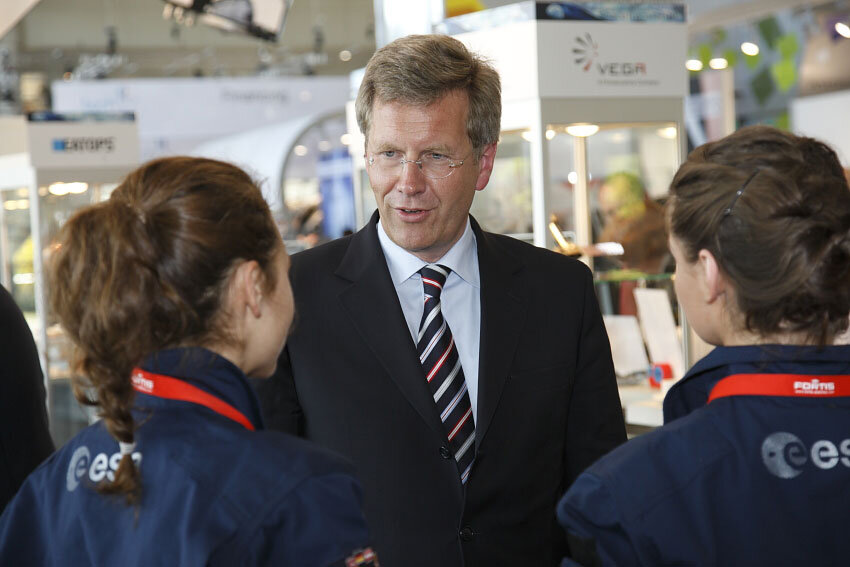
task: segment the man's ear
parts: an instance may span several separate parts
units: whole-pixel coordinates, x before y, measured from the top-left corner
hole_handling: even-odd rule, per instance
[[[726,278],[713,254],[708,249],[701,249],[698,254],[698,260],[700,275],[703,285],[704,297],[707,303],[713,303],[720,296],[725,294],[727,283]]]
[[[237,304],[236,308],[241,310],[243,304],[255,317],[259,317],[261,312],[260,308],[263,297],[263,273],[258,263],[253,260],[240,263],[233,276],[233,286],[232,290]]]
[[[475,187],[476,191],[482,190],[486,187],[493,169],[497,146],[497,142],[486,145],[477,163],[479,170],[479,172]]]

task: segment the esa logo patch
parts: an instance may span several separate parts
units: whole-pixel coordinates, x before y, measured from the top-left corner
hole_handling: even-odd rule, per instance
[[[786,432],[775,432],[766,437],[761,446],[761,454],[764,465],[771,474],[783,479],[792,479],[800,475],[809,461],[818,469],[825,470],[832,469],[840,463],[844,466],[850,468],[850,439],[846,439],[837,444],[827,440],[818,440],[814,442],[809,450],[796,435]]]
[[[121,459],[121,452],[114,453],[110,456],[105,453],[100,453],[92,459],[88,447],[80,446],[72,454],[66,476],[66,488],[70,493],[75,490],[86,475],[91,482],[98,483],[106,477],[110,482],[114,481],[114,474],[118,467]],[[141,465],[142,455],[139,451],[132,453],[131,457],[137,467]]]

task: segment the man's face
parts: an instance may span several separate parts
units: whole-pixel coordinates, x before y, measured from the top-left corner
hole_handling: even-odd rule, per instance
[[[367,155],[402,155],[408,160],[418,160],[427,153],[444,155],[455,162],[464,161],[463,165],[454,169],[448,177],[437,179],[427,178],[415,163],[408,163],[388,174],[373,166],[368,166],[368,173],[375,196],[384,230],[393,242],[426,262],[433,262],[441,258],[462,235],[475,191],[483,189],[489,180],[496,149],[496,143],[486,146],[480,159],[476,160],[466,130],[468,101],[466,93],[454,91],[428,106],[409,105],[402,103],[376,101],[372,109],[371,126],[368,134]]]

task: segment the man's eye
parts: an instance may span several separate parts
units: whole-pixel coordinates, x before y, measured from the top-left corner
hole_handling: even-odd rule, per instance
[[[388,150],[381,152],[379,155],[384,158],[388,158],[390,159],[396,157],[396,151],[392,150]]]
[[[432,161],[443,161],[448,159],[448,157],[443,154],[433,152],[428,154],[428,158]]]

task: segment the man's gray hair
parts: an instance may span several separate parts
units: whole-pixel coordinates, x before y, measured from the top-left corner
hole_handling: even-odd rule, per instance
[[[372,111],[375,101],[427,106],[453,91],[466,92],[469,102],[466,129],[477,160],[486,145],[499,141],[501,113],[501,91],[499,74],[486,60],[471,52],[459,41],[447,35],[411,35],[396,40],[378,50],[369,61],[358,94],[355,107],[358,125],[368,142]]]

